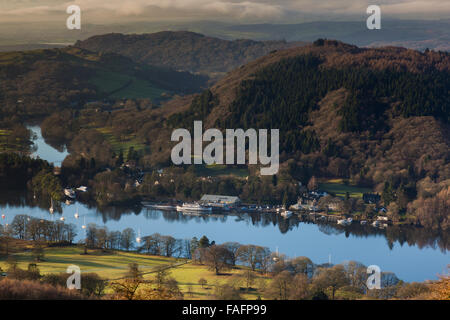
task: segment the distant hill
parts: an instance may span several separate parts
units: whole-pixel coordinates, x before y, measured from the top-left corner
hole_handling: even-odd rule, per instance
[[[353,179],[376,186],[378,191],[382,191],[384,183],[391,180],[396,188],[413,183],[429,175],[440,181],[450,181],[450,137],[449,133],[450,113],[450,54],[429,51],[425,53],[399,48],[364,49],[334,41],[318,40],[313,45],[275,52],[233,71],[200,96],[194,97],[188,105],[180,104],[179,113],[171,114],[168,120],[176,127],[191,127],[194,120],[203,120],[206,127],[233,128],[280,128],[280,147],[283,161],[292,162],[293,173],[299,180],[304,181],[306,172],[321,176],[336,176]]]
[[[0,52],[22,51],[27,51],[39,49],[44,49],[61,48],[66,47],[66,45],[60,44],[37,44],[29,43],[31,44],[27,44],[7,45],[0,45]]]
[[[127,35],[114,33],[92,37],[86,40],[77,42],[74,46],[96,52],[111,52],[128,57],[137,62],[158,66],[163,66],[182,71],[188,71],[194,73],[206,74],[213,78],[267,54],[274,50],[283,49],[297,45],[302,43],[289,43],[281,41],[225,40],[206,36],[197,33],[182,31],[177,32],[166,31],[151,34],[133,35]]]
[[[381,30],[367,30],[365,18],[360,21],[322,21],[293,24],[256,24],[224,26],[219,30],[215,31],[217,36],[223,36],[231,34],[235,36],[241,35],[253,40],[261,40],[312,41],[321,38],[334,39],[359,46],[363,46],[378,47],[391,45],[404,47],[419,50],[424,50],[427,48],[435,50],[450,51],[450,20],[390,20],[382,19]]]
[[[67,107],[80,106],[87,101],[107,99],[149,98],[153,103],[157,103],[174,94],[188,94],[200,91],[206,84],[207,78],[191,74],[187,72],[179,72],[166,68],[140,64],[134,62],[130,59],[113,53],[94,53],[80,48],[69,47],[61,49],[47,49],[18,52],[8,52],[0,53],[0,117],[13,116],[17,117],[26,116],[35,117],[41,115],[47,115],[54,111]]]
[[[448,212],[450,203],[444,198],[450,184],[450,53],[427,51],[423,53],[408,49],[392,47],[372,49],[358,47],[331,40],[318,40],[309,46],[278,51],[261,58],[231,72],[208,90],[185,101],[171,101],[168,122],[173,128],[192,128],[193,120],[202,120],[206,128],[280,129],[280,159],[284,173],[299,181],[306,182],[311,176],[349,179],[358,185],[371,187],[381,194],[392,220],[408,219],[429,227],[446,229],[450,227]],[[169,156],[170,149],[162,147],[156,157]],[[154,140],[165,141],[168,137]]]

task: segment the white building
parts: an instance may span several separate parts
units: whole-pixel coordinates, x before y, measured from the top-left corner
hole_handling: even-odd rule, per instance
[[[238,205],[241,201],[238,197],[234,196],[214,195],[209,195],[205,194],[200,200],[200,202],[211,205],[216,205],[233,207]]]

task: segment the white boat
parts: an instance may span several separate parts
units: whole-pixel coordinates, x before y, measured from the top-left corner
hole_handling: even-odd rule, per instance
[[[281,216],[285,218],[290,218],[292,216],[293,212],[288,210],[285,210],[281,212]]]
[[[87,191],[87,187],[85,186],[81,186],[75,189],[82,192],[86,192]]]
[[[374,221],[372,224],[372,226],[376,227],[380,227],[381,225],[380,221]]]
[[[339,219],[341,220],[337,220],[337,224],[339,225],[343,225],[345,226],[350,224],[352,222],[350,222],[346,219]]]
[[[64,190],[64,194],[68,197],[72,199],[75,199],[76,196],[74,190],[70,188],[65,188]]]
[[[186,211],[205,212],[211,212],[212,210],[212,208],[210,207],[204,206],[197,203],[183,203],[183,205],[181,206],[177,206],[176,209],[178,211],[182,211],[180,212]]]

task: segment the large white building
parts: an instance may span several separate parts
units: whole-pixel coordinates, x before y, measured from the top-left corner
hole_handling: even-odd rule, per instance
[[[206,204],[223,206],[225,205],[231,207],[237,206],[241,201],[239,197],[233,196],[213,195],[209,195],[205,194],[200,200],[201,202]]]

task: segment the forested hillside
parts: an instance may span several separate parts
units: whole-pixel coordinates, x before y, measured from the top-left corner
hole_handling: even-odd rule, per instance
[[[74,46],[97,52],[113,52],[130,58],[137,62],[160,66],[164,66],[178,70],[207,74],[213,78],[262,56],[274,50],[290,47],[298,44],[281,41],[267,41],[261,42],[249,40],[235,40],[231,41],[205,36],[197,33],[181,31],[177,32],[164,31],[152,34],[133,35],[111,34],[95,36],[83,41],[78,41]]]
[[[142,65],[133,62],[129,59],[115,54],[99,54],[77,48],[69,47],[62,49],[49,49],[19,52],[12,52],[0,53],[0,120],[5,118],[12,117],[23,119],[44,116],[61,109],[78,107],[87,102],[104,99],[137,98],[148,98],[156,103],[171,95],[198,92],[205,84],[206,78],[190,74],[186,72],[178,72],[165,68]]]
[[[100,172],[105,167],[118,168],[128,161],[147,169],[167,168],[165,179],[148,175],[138,192],[156,197],[198,198],[203,192],[232,194],[253,202],[294,203],[298,194],[298,180],[305,185],[312,178],[340,178],[379,193],[391,219],[397,222],[410,222],[437,229],[449,229],[450,147],[450,57],[448,53],[429,51],[421,52],[399,48],[364,49],[334,41],[318,39],[312,45],[273,52],[232,71],[213,86],[199,94],[177,97],[163,103],[160,108],[153,108],[146,99],[131,97],[125,101],[110,96],[111,102],[82,103],[78,105],[72,103],[98,97],[98,88],[92,80],[98,77],[90,62],[99,67],[99,61],[105,61],[102,72],[131,75],[125,71],[135,64],[126,58],[112,54],[94,53],[77,48],[43,52],[53,58],[37,61],[28,70],[29,62],[3,65],[4,79],[14,79],[2,82],[3,116],[11,121],[28,114],[51,114],[42,123],[44,137],[67,144],[71,154],[64,162],[63,175],[69,184],[89,184],[123,200],[128,197],[125,188],[133,197],[139,190],[129,189],[130,179],[122,171]],[[170,153],[172,146],[170,135],[175,128],[191,128],[194,120],[203,120],[205,128],[280,128],[280,172],[275,178],[260,177],[256,167],[232,167],[239,176],[219,182],[196,179],[196,168],[171,168]],[[34,103],[19,103],[27,92]],[[139,69],[133,69],[132,76],[143,80]],[[37,72],[42,64],[53,73]],[[19,58],[26,61],[30,56],[24,55]],[[104,86],[109,81],[96,81]],[[107,73],[103,79],[112,79]],[[157,77],[160,84],[165,78]],[[349,208],[350,212],[362,210]]]
[[[395,221],[408,213],[433,225],[449,226],[450,203],[446,197],[450,183],[450,137],[449,132],[450,110],[450,54],[428,51],[424,53],[399,48],[363,49],[333,41],[319,40],[309,47],[292,49],[269,55],[229,74],[215,86],[193,100],[187,111],[172,115],[169,120],[173,127],[189,127],[194,119],[202,119],[208,127],[233,128],[280,128],[281,160],[287,164],[291,175],[301,181],[308,181],[311,176],[326,177],[339,177],[352,180],[358,184],[372,187],[382,194],[385,205],[390,205]],[[428,208],[422,204],[428,201]]]

